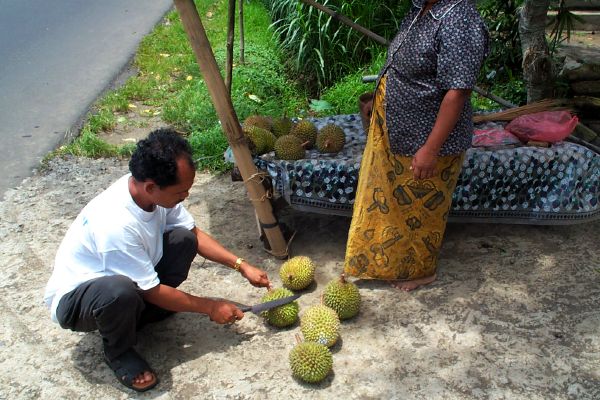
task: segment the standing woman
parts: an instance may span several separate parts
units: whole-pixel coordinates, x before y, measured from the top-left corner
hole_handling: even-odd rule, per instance
[[[397,288],[408,291],[430,283],[436,279],[436,266],[454,190],[461,168],[465,152],[470,146],[473,132],[472,111],[469,99],[481,66],[488,52],[489,32],[471,0],[413,0],[413,5],[389,48],[386,64],[380,73],[375,95],[367,144],[362,158],[359,180],[347,246],[345,265],[346,273],[360,278],[388,280]]]

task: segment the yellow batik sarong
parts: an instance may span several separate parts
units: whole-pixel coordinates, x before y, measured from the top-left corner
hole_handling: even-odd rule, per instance
[[[395,155],[390,151],[383,101],[385,94],[385,77],[380,82],[375,95],[373,110],[366,147],[362,158],[345,259],[345,273],[360,278],[390,280],[409,280],[431,276],[436,272],[436,266],[454,190],[461,168],[464,154],[438,157],[437,166],[437,175],[429,179],[416,180],[410,168],[412,157]]]

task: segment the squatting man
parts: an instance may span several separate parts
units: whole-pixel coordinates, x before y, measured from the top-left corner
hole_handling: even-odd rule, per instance
[[[218,242],[195,226],[193,218],[181,203],[188,196],[195,177],[195,168],[189,144],[173,130],[164,128],[150,133],[146,139],[139,141],[129,163],[130,174],[123,176],[86,205],[69,228],[56,254],[54,269],[46,288],[45,301],[50,309],[52,319],[63,328],[84,332],[98,330],[102,337],[105,361],[114,372],[119,382],[136,391],[143,391],[153,388],[158,382],[158,377],[146,362],[133,348],[136,343],[136,332],[145,324],[162,320],[176,312],[194,312],[208,315],[212,321],[220,324],[231,323],[242,318],[244,313],[232,302],[194,296],[176,288],[187,278],[192,261],[197,254],[210,260],[236,269],[255,287],[270,287],[270,282],[266,273],[226,249]]]

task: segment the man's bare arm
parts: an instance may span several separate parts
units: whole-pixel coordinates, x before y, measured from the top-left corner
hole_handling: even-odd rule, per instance
[[[178,312],[192,312],[205,314],[209,316],[211,320],[220,324],[232,322],[243,318],[243,312],[237,306],[230,302],[210,299],[192,295],[175,288],[166,285],[160,284],[153,288],[143,292],[143,298],[149,302],[167,310]]]

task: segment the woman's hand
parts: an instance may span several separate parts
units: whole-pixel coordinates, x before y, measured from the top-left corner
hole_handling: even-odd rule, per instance
[[[436,169],[437,161],[437,151],[435,151],[426,146],[423,146],[416,152],[412,160],[411,167],[410,167],[413,171],[414,178],[418,180],[431,178],[437,173]]]
[[[268,277],[266,272],[258,268],[251,265],[244,260],[240,268],[240,272],[253,286],[258,287],[263,287],[270,288],[271,284]]]
[[[466,89],[452,89],[447,91],[442,101],[433,127],[426,142],[415,154],[412,161],[411,167],[415,179],[428,179],[437,174],[436,168],[438,153],[454,128],[464,107],[465,102],[468,101],[471,91]]]

